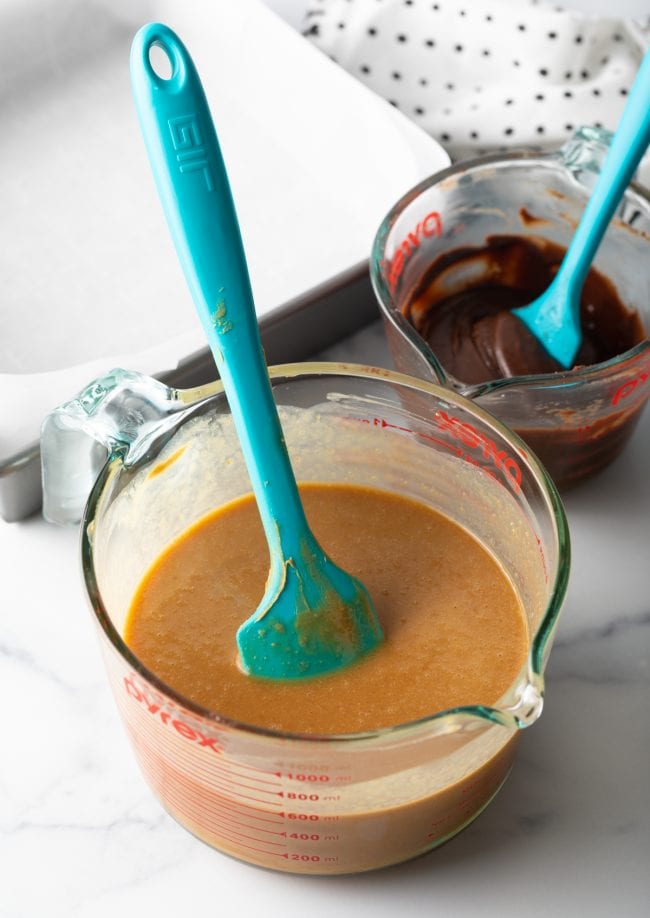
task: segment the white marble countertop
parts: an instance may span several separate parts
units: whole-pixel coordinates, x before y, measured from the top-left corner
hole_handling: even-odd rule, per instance
[[[262,871],[225,857],[190,836],[163,811],[138,772],[105,679],[94,627],[82,592],[76,531],[55,529],[36,517],[19,524],[0,523],[0,685],[3,697],[0,766],[0,917],[7,918],[64,918],[177,914],[304,916],[477,916],[647,916],[650,899],[650,720],[648,713],[650,670],[649,481],[650,415],[647,411],[625,454],[607,472],[568,496],[566,503],[573,540],[572,580],[548,670],[546,708],[540,721],[526,733],[515,768],[496,800],[465,832],[437,851],[405,865],[357,877],[309,878]],[[380,327],[376,325],[328,351],[328,357],[384,364],[388,358]]]

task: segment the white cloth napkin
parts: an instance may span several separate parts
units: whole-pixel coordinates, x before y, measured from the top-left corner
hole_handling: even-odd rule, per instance
[[[557,149],[580,125],[594,125],[614,130],[643,53],[650,42],[650,15],[641,21],[592,15],[545,5],[536,0],[426,0],[311,0],[307,8],[303,33],[343,67],[397,107],[438,140],[455,160],[524,145]],[[647,157],[641,175],[646,184],[650,178],[650,164]]]

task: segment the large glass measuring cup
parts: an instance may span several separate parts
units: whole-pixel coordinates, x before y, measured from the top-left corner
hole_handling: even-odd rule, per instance
[[[564,489],[603,469],[621,452],[631,435],[650,394],[650,198],[643,187],[629,187],[597,253],[594,266],[613,283],[624,306],[638,313],[646,338],[612,359],[569,371],[503,378],[471,385],[453,376],[421,334],[421,318],[409,314],[410,295],[434,261],[451,254],[484,247],[489,237],[512,236],[567,248],[583,209],[612,135],[602,129],[583,128],[557,153],[516,152],[459,163],[432,176],[407,193],[390,211],[376,234],[370,269],[396,368],[452,388],[483,406],[522,436],[540,458],[558,486]],[[446,272],[444,283],[445,296],[497,281],[504,286],[516,285],[495,272],[491,259],[474,257]]]
[[[221,384],[179,392],[135,374],[117,373],[98,381],[48,418],[43,432],[46,514],[51,518],[71,518],[90,469],[108,457],[93,488],[83,521],[83,571],[113,691],[142,772],[163,805],[183,826],[214,847],[251,863],[291,872],[323,874],[362,871],[402,861],[433,848],[466,826],[492,800],[512,765],[520,729],[533,723],[542,711],[543,674],[567,581],[569,554],[566,521],[555,490],[544,471],[516,437],[486,413],[447,389],[387,371],[334,364],[304,364],[273,368],[270,374],[297,479],[368,484],[418,499],[442,511],[472,532],[499,560],[518,591],[528,619],[530,643],[526,664],[499,703],[433,713],[421,721],[371,733],[336,737],[286,735],[229,721],[183,697],[140,663],[121,638],[130,600],[144,572],[173,538],[211,509],[250,490]]]

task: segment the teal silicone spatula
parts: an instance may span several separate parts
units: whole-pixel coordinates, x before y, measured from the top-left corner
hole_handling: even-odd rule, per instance
[[[599,245],[620,200],[650,142],[650,50],[643,59],[600,174],[557,274],[548,289],[531,304],[511,310],[542,344],[550,355],[565,368],[570,368],[581,345],[580,302],[584,282]]]
[[[366,588],[329,559],[309,529],[291,467],[264,360],[244,252],[224,164],[204,92],[190,56],[179,38],[167,26],[153,23],[142,28],[134,39],[131,55],[131,75],[134,98],[150,162],[175,246],[226,392],[268,542],[271,562],[265,594],[256,612],[239,628],[237,639],[242,668],[252,675],[274,679],[293,679],[332,672],[351,663],[383,641],[382,630]],[[158,75],[151,63],[151,49],[161,47],[172,67],[168,80]]]

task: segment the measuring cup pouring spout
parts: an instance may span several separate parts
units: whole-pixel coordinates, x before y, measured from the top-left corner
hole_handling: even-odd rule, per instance
[[[140,767],[161,803],[182,825],[216,848],[256,864],[292,872],[330,874],[366,870],[401,861],[437,846],[470,822],[496,794],[513,763],[521,729],[533,723],[542,711],[544,672],[568,578],[569,548],[566,521],[557,492],[544,470],[515,435],[485,411],[447,388],[386,370],[335,364],[305,364],[271,368],[269,373],[289,452],[302,481],[368,483],[428,504],[466,528],[494,554],[520,595],[530,638],[527,660],[504,695],[494,703],[436,712],[419,721],[366,733],[331,736],[292,735],[235,722],[182,696],[141,663],[123,639],[126,617],[136,588],[156,558],[181,533],[210,512],[251,490],[227,400],[220,381],[197,390],[175,390],[136,374],[115,370],[48,417],[43,428],[44,489],[48,518],[61,522],[82,518],[82,561],[86,590],[98,630],[109,680]]]
[[[568,246],[594,184],[613,135],[601,129],[581,127],[562,149],[549,155],[526,151],[484,157],[447,168],[419,184],[398,201],[383,221],[375,238],[371,259],[371,278],[397,369],[444,386],[478,403],[518,433],[534,450],[562,490],[603,469],[622,451],[637,423],[650,391],[650,196],[642,187],[632,184],[626,192],[598,250],[593,267],[606,279],[641,330],[634,343],[613,358],[563,371],[512,375],[471,383],[453,376],[426,339],[426,316],[411,310],[414,293],[428,283],[428,272],[434,263],[443,264],[456,252],[485,250],[488,239],[520,239],[539,247],[540,251],[563,250]],[[477,285],[493,283],[489,261],[474,257],[471,266],[461,266],[444,280],[451,285],[450,294]],[[427,234],[416,229],[427,225],[432,230]]]

